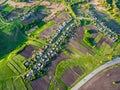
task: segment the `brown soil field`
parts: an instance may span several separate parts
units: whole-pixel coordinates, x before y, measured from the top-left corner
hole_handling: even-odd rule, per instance
[[[81,51],[83,53],[91,53],[89,54],[94,55],[94,52],[93,52],[91,47],[87,46],[84,46],[82,39],[83,39],[84,33],[84,28],[77,28],[76,32],[73,38],[70,40],[69,45],[74,48]],[[78,43],[76,43],[77,40]],[[69,51],[69,48],[68,49]]]
[[[26,58],[30,58],[31,57],[34,50],[33,46],[30,45],[26,47],[25,46],[24,50],[22,50],[19,54],[25,57]]]
[[[69,45],[74,48],[80,51],[85,54],[86,52],[87,54],[87,49],[84,48],[78,44],[73,40],[70,40]]]
[[[49,78],[45,76],[46,77],[35,80],[31,82],[31,87],[32,85],[33,90],[48,90],[50,82]]]
[[[97,44],[97,47],[100,47],[105,40],[105,38],[101,38]]]
[[[106,38],[101,38],[97,44],[97,47],[100,47],[103,43],[104,42],[111,46],[113,46],[113,43],[110,39]]]
[[[55,31],[57,27],[57,24],[56,26],[55,24],[51,26],[46,29],[42,32],[40,33],[39,38],[44,40],[45,39],[49,38],[52,33],[55,32]]]
[[[113,80],[114,82],[119,81],[120,81],[120,67],[115,67],[117,68],[110,69],[100,73],[100,74],[97,75],[92,79],[85,85],[78,90],[120,90],[120,84],[112,84]]]
[[[105,43],[106,43],[111,46],[113,46],[114,43],[109,39],[107,37]]]
[[[70,86],[77,80],[78,76],[79,75],[77,75],[70,69],[66,71],[63,75],[61,79],[63,83],[64,82],[68,88]]]
[[[96,38],[99,34],[100,33],[97,33],[93,34],[92,38]]]
[[[81,76],[83,73],[82,69],[78,66],[74,67],[73,66],[73,71],[74,71]]]
[[[63,12],[60,14],[55,18],[54,17],[54,22],[57,24],[59,24],[65,21],[70,19],[69,15],[65,12]]]
[[[47,74],[49,76],[53,76],[55,70],[57,65],[63,60],[66,60],[70,58],[66,55],[62,53],[53,61],[52,60],[52,65],[50,66],[48,71]]]
[[[78,41],[81,41],[83,39],[84,33],[84,29],[82,28],[78,28],[77,27],[76,32],[74,36],[74,39]]]

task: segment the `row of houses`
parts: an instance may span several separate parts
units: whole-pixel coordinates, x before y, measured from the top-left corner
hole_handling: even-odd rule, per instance
[[[94,12],[91,11],[91,15],[93,20],[94,20],[93,25],[97,26],[98,30],[101,32],[105,33],[107,36],[108,34],[108,36],[113,42],[117,41],[118,37],[118,35],[111,30],[111,29],[104,25],[104,22],[102,22],[99,20],[100,19],[94,16]]]
[[[57,56],[63,45],[63,44],[66,40],[67,39],[71,38],[73,34],[72,31],[73,33],[74,28],[76,28],[75,24],[74,23],[70,23],[69,26],[67,23],[65,24],[65,21],[61,26],[66,27],[64,26],[67,25],[66,28],[63,28],[61,27],[61,31],[57,31],[59,30],[57,28],[56,34],[57,32],[59,36],[60,33],[60,37],[56,38],[58,39],[52,43],[45,46],[45,50],[42,52],[38,52],[33,61],[34,63],[32,66],[31,63],[33,63],[28,61],[24,64],[28,66],[25,67],[29,67],[31,68],[30,73],[29,71],[25,77],[25,78],[29,80],[33,79],[33,75],[34,77],[37,73],[39,76],[39,73],[47,64],[48,63],[52,60],[55,60],[53,59]],[[63,31],[62,33],[62,29],[66,29]],[[29,66],[28,64],[29,62]]]

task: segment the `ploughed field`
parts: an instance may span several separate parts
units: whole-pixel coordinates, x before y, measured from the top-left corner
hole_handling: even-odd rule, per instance
[[[85,85],[78,90],[120,90],[120,83],[114,84],[112,83],[115,82],[120,81],[120,67],[116,67],[108,70],[106,70],[97,75],[92,79],[89,81],[87,81],[89,82],[85,84],[87,85]]]

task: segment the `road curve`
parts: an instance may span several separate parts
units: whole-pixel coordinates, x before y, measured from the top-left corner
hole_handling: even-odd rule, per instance
[[[106,63],[102,65],[88,75],[79,82],[73,87],[72,86],[71,90],[78,90],[79,89],[84,85],[91,79],[100,72],[105,69],[116,64],[119,64],[120,62],[120,57],[118,57],[114,59],[113,60]]]

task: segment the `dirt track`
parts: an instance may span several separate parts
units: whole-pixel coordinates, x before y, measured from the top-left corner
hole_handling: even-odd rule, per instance
[[[92,79],[85,85],[80,89],[78,90],[120,90],[120,84],[112,84],[113,81],[120,81],[120,67],[116,67],[118,68],[110,69],[108,71],[104,71],[104,72],[97,75]]]

